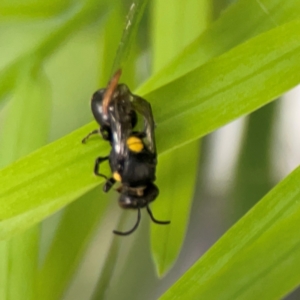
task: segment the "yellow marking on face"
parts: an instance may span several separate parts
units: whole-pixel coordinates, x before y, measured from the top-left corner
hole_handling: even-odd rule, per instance
[[[129,137],[126,142],[129,149],[130,150],[134,152],[141,152],[144,147],[142,140],[137,137]]]
[[[116,181],[121,182],[122,180],[122,179],[119,173],[118,172],[114,172],[113,175],[113,177]]]

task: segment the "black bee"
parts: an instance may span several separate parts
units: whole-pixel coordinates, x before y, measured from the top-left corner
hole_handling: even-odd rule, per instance
[[[155,174],[157,161],[157,157],[154,132],[154,124],[151,106],[147,101],[137,95],[133,95],[125,84],[117,84],[121,74],[121,70],[118,70],[109,83],[106,89],[100,89],[93,94],[91,102],[91,108],[95,119],[101,127],[91,132],[88,136],[83,139],[83,144],[93,134],[100,133],[104,140],[108,141],[112,148],[109,156],[99,157],[95,160],[94,173],[97,175],[105,178],[106,182],[103,187],[104,192],[108,192],[116,182],[121,182],[121,186],[116,190],[120,193],[119,204],[122,208],[137,209],[138,213],[137,221],[133,228],[127,232],[113,231],[117,235],[128,235],[135,231],[139,224],[141,216],[141,208],[146,207],[148,213],[153,222],[160,224],[169,224],[171,221],[159,221],[155,219],[149,207],[149,203],[155,200],[159,193],[157,186],[153,183],[156,178]],[[113,177],[108,178],[99,172],[100,164],[108,159]],[[138,122],[138,115],[143,118],[143,129],[139,131],[134,130]]]

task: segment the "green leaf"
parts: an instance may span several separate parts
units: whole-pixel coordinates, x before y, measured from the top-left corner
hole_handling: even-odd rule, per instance
[[[9,168],[3,169],[3,172],[12,177],[13,183],[17,186],[16,190],[8,186],[6,192],[12,196],[12,202],[16,201],[18,197],[20,203],[15,206],[3,199],[8,199],[3,193],[0,197],[2,203],[6,208],[6,212],[11,216],[1,222],[2,238],[9,236],[38,222],[74,199],[84,194],[102,181],[95,177],[92,171],[94,159],[98,155],[103,155],[108,152],[108,145],[101,143],[100,146],[96,141],[92,141],[87,145],[81,145],[81,139],[96,126],[95,123],[85,126],[74,134],[62,139],[43,148],[30,155],[25,159],[12,164],[14,170],[12,174]],[[26,187],[29,183],[33,183],[35,192],[29,195]],[[48,194],[46,190],[52,186],[51,190]],[[45,174],[50,180],[45,181]],[[3,180],[4,186],[8,181]],[[108,172],[108,168],[102,168]],[[26,174],[20,175],[25,171]],[[97,148],[101,148],[99,152]],[[38,153],[43,154],[37,156]],[[86,160],[87,156],[90,159]],[[84,176],[81,175],[84,171]]]
[[[19,86],[14,90],[14,95],[4,111],[2,112],[5,116],[1,133],[0,165],[6,165],[24,155],[46,143],[48,133],[49,129],[50,119],[48,112],[50,107],[49,87],[47,78],[35,67],[35,63],[31,60],[23,67],[18,78]],[[0,299],[17,299],[32,300],[36,299],[36,274],[38,262],[38,246],[39,228],[35,227],[19,235],[8,241],[4,241],[0,243],[0,270],[0,282],[6,283],[0,291]],[[39,124],[38,128],[35,124]]]
[[[300,82],[300,75],[298,71],[300,66],[300,48],[298,44],[300,28],[300,21],[297,20],[286,24],[252,39],[177,80],[145,96],[152,103],[157,126],[157,143],[160,154],[196,139],[204,135],[238,117],[251,112],[274,99]],[[33,224],[55,211],[99,184],[101,180],[93,176],[91,170],[95,157],[105,155],[108,151],[108,145],[91,140],[87,145],[81,145],[80,139],[97,126],[92,123],[45,147],[4,169],[0,173],[3,188],[0,193],[0,219],[3,220],[0,225],[0,237],[4,238]],[[8,220],[13,217],[17,218],[18,223],[13,230],[9,232],[4,220]],[[107,167],[104,172],[108,171]]]
[[[39,227],[36,226],[32,228],[8,241],[1,241],[0,246],[0,278],[1,282],[0,287],[0,297],[4,300],[8,299],[31,300],[37,299],[36,296],[36,278],[38,263],[38,249]]]
[[[299,1],[291,0],[284,1],[276,0],[240,0],[231,5],[220,17],[220,18],[193,42],[165,68],[150,78],[143,86],[138,89],[138,93],[144,94],[178,78],[202,65],[214,57],[221,55],[240,44],[255,36],[280,25],[293,20],[299,17],[298,12],[300,9],[300,5]],[[245,23],[245,16],[247,16],[247,20]]]
[[[75,32],[92,23],[103,21],[108,10],[108,6],[106,0],[91,0],[85,1],[78,8],[78,3],[74,4],[70,12],[59,17],[51,33],[42,38],[37,44],[37,45],[33,50],[24,52],[14,61],[6,66],[0,73],[0,80],[2,83],[0,87],[0,102],[3,100],[5,95],[11,92],[11,90],[16,84],[16,78],[18,73],[18,69],[22,68],[22,65],[29,61],[34,57],[42,63],[52,55],[63,43],[70,36]]]
[[[190,210],[197,171],[197,163],[199,159],[199,142],[196,141],[183,146],[160,158],[157,170],[157,185],[161,187],[158,201],[155,201],[153,205],[155,217],[159,220],[171,220],[171,225],[165,226],[157,226],[157,224],[151,224],[151,244],[152,252],[158,275],[161,277],[167,273],[176,260],[184,240],[186,229],[188,225]],[[208,1],[201,1],[189,0],[184,2],[162,1],[157,0],[154,4],[152,29],[153,53],[153,67],[154,71],[161,69],[168,61],[182,51],[182,49],[202,31],[206,25],[206,19],[208,19]],[[179,13],[183,10],[185,11],[184,16]],[[184,21],[189,18],[189,22]],[[180,40],[177,36],[181,36]]]
[[[49,251],[43,264],[39,276],[39,299],[49,300],[60,299],[66,287],[73,275],[95,231],[95,230],[109,203],[107,196],[103,197],[103,192],[97,188],[82,197],[70,205],[64,213]]]
[[[158,150],[164,152],[202,136],[239,117],[251,112],[276,98],[286,91],[299,83],[300,77],[298,73],[300,51],[297,42],[299,35],[300,22],[297,20],[278,27],[254,38],[180,78],[144,96],[152,103],[157,127]]]
[[[209,1],[204,1],[190,0],[183,2],[178,1],[176,2],[170,0],[162,1],[157,0],[153,1],[152,30],[153,64],[152,68],[154,74],[159,71],[175,57],[182,53],[185,47],[191,43],[194,39],[200,35],[207,26],[210,18],[210,5]],[[156,78],[156,75],[155,75],[150,78]]]
[[[125,63],[128,58],[130,49],[135,40],[138,28],[146,6],[148,1],[149,0],[134,0],[131,4],[127,17],[126,23],[123,31],[122,38],[120,42],[112,69],[113,73],[119,69],[119,68],[123,68]]]
[[[300,261],[299,233],[300,207],[300,168],[298,168],[268,194],[244,217],[237,223],[200,259],[194,265],[184,276],[159,299],[164,300],[173,299],[217,299],[280,299],[300,283],[300,275],[298,269]]]
[[[0,4],[1,15],[8,17],[28,18],[32,18],[41,17],[46,18],[59,13],[70,6],[73,2],[72,0],[62,1],[40,1],[32,0],[26,1],[12,0],[14,1],[6,0],[2,0]]]
[[[232,190],[229,196],[230,202],[228,213],[230,214],[229,223],[233,224],[243,215],[262,197],[272,188],[271,171],[271,157],[270,153],[274,127],[278,105],[278,100],[265,106],[251,114],[246,122],[246,127],[244,130],[244,138],[242,142],[242,146],[240,155],[237,164],[236,174],[232,183]]]
[[[102,299],[106,299],[109,293],[110,286],[116,272],[117,267],[119,262],[118,258],[125,255],[122,251],[122,244],[123,240],[120,240],[119,236],[114,235],[111,242],[108,253],[105,258],[105,262],[100,274],[99,278],[98,278],[96,287],[93,293],[92,299],[95,300]],[[124,224],[127,216],[123,213],[119,219],[119,224],[115,228],[122,228]]]
[[[152,224],[151,229],[151,243],[152,251],[158,274],[161,278],[170,269],[178,257],[185,235],[189,220],[190,210],[192,202],[194,189],[196,179],[199,151],[199,142],[197,141],[174,150],[166,155],[160,156],[158,166],[157,185],[161,187],[159,198],[153,205],[155,218],[159,220],[171,220],[171,225],[160,226],[156,224]]]
[[[97,50],[101,56],[101,61],[98,67],[101,72],[99,72],[99,83],[101,87],[106,86],[111,77],[112,67],[115,59],[116,53],[121,37],[121,29],[124,22],[124,15],[121,13],[123,12],[120,5],[114,8],[110,14],[105,25],[105,29],[103,33],[103,36],[99,36],[99,46],[100,46]]]
[[[21,75],[18,80],[19,84],[14,93],[14,95],[2,113],[4,114],[4,123],[1,129],[1,136],[0,163],[0,167],[6,165],[38,148],[46,143],[48,135],[50,120],[49,110],[51,109],[50,89],[48,80],[43,73],[35,70],[33,71],[25,65],[21,71]],[[40,124],[37,128],[36,124]]]

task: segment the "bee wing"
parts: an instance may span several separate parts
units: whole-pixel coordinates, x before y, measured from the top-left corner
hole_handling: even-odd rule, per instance
[[[132,94],[131,101],[133,109],[141,115],[143,116],[144,120],[144,131],[146,135],[146,138],[148,142],[148,146],[149,150],[153,153],[156,153],[156,147],[154,131],[155,126],[153,118],[152,109],[150,103],[148,102],[144,99],[138,96]]]
[[[131,125],[131,121],[128,112],[128,108],[130,111],[131,104],[125,101],[121,101],[117,98],[114,99],[109,107],[108,112],[111,122],[111,130],[112,134],[113,146],[117,156],[117,160],[123,160],[127,155],[128,149],[126,145],[126,142],[132,130]]]

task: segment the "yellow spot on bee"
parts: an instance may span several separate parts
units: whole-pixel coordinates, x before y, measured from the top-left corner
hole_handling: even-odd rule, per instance
[[[119,173],[118,172],[114,172],[113,175],[113,177],[116,181],[121,182],[122,179]]]
[[[142,140],[136,137],[129,137],[127,140],[127,145],[130,150],[134,152],[141,152],[144,147]]]

